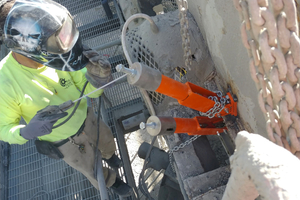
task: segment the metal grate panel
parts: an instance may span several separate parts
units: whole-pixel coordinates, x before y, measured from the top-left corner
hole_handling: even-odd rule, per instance
[[[126,81],[124,82],[106,89],[105,92],[106,97],[110,100],[111,105],[110,106],[105,108],[114,107],[118,106],[123,105],[124,108],[125,107],[129,105],[131,105],[131,101],[136,99],[141,98],[141,95],[138,88],[130,85]],[[111,64],[112,67],[113,77],[115,79],[123,75],[123,73],[118,72],[117,73],[115,68],[117,64],[122,64],[126,67],[128,67],[128,63],[122,55],[117,55],[119,56],[110,57],[109,60]]]
[[[87,0],[83,1],[79,0],[54,0],[58,3],[66,7],[72,15],[74,15],[81,12],[101,5],[101,0]]]
[[[158,65],[155,61],[154,58],[153,53],[143,44],[142,43],[142,37],[140,36],[133,30],[127,34],[127,36],[129,44],[131,44],[131,48],[133,49],[133,54],[132,56],[134,61],[137,61],[146,64],[146,65],[155,69],[159,70]],[[165,96],[162,94],[156,92],[148,91],[149,95],[150,98],[153,104],[157,105],[162,102]]]
[[[70,12],[73,17],[77,27],[81,34],[82,40],[88,40],[97,37],[97,41],[92,44],[101,44],[118,39],[120,32],[120,21],[121,21],[118,17],[113,1],[109,1],[109,7],[112,13],[112,17],[110,20],[107,16],[101,4],[101,0],[84,1],[78,0],[71,1],[63,0],[57,0],[56,2],[60,3],[66,7]],[[102,36],[100,35],[106,34],[113,31],[118,31],[118,34],[111,34]],[[106,39],[111,38],[108,40]]]
[[[98,192],[82,174],[67,165],[64,161],[51,159],[36,152],[33,140],[29,142],[23,145],[11,145],[10,164],[8,174],[8,200],[28,199],[39,200],[55,199],[59,200],[83,198],[86,199],[100,199]],[[112,200],[116,197],[111,196]]]

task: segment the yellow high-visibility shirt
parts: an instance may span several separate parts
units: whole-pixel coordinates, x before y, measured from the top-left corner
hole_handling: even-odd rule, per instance
[[[28,141],[21,136],[20,135],[20,128],[26,127],[23,125],[18,125],[22,116],[28,124],[37,112],[49,105],[59,105],[69,100],[74,100],[79,98],[81,89],[82,89],[86,81],[85,75],[86,67],[82,70],[72,72],[60,71],[44,66],[38,69],[29,68],[19,64],[13,57],[10,52],[0,63],[0,140],[13,144],[23,144]],[[75,113],[68,122],[57,128],[52,130],[50,134],[39,137],[38,139],[53,142],[65,139],[77,132],[85,120],[87,113],[87,101],[84,97],[81,101],[79,106]],[[96,89],[89,82],[84,92],[86,94]],[[94,98],[100,96],[104,90],[100,90],[88,96]],[[68,116],[59,120],[55,125],[56,125],[65,120],[69,115]],[[70,114],[74,107],[66,111]]]

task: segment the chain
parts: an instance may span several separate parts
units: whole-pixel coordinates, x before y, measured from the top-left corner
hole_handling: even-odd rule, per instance
[[[184,142],[177,146],[173,147],[174,148],[170,151],[169,152],[169,158],[170,164],[172,168],[173,172],[175,172],[175,168],[174,168],[172,156],[174,152],[176,152],[181,149],[188,145],[194,141],[202,135],[196,135],[192,137],[188,140]]]
[[[300,158],[300,118],[299,116],[300,110],[300,43],[298,29],[296,6],[294,0],[278,0],[274,1],[262,0],[234,0],[234,4],[239,13],[242,20],[241,33],[242,42],[247,50],[250,58],[249,66],[251,76],[255,83],[259,92],[258,98],[260,107],[265,116],[267,122],[266,127],[268,136],[270,140],[279,145],[284,147]]]
[[[222,98],[222,93],[219,91],[214,91],[214,93],[216,93],[218,97],[214,96],[209,96],[208,98],[211,100],[215,101],[215,106],[205,113],[200,112],[201,115],[209,118],[213,118],[215,115],[216,114],[221,112],[225,106],[226,100],[223,96]],[[183,148],[191,143],[201,136],[202,135],[195,135],[188,140],[184,142],[179,145],[174,147],[170,152],[169,150],[169,156],[170,164],[172,168],[172,169],[175,173],[175,169],[173,164],[172,159],[173,152],[175,152]],[[218,98],[219,96],[220,100],[219,102]]]
[[[209,96],[208,99],[215,101],[214,107],[209,110],[205,113],[200,112],[201,117],[202,116],[205,116],[209,118],[211,118],[215,117],[216,114],[221,112],[223,109],[225,105],[226,101],[226,100],[223,96],[222,98],[222,93],[219,91],[214,91],[220,99],[220,102],[216,96]]]
[[[177,0],[178,7],[179,11],[179,17],[181,29],[180,32],[182,39],[182,46],[184,53],[185,65],[190,71],[191,69],[192,60],[191,56],[192,56],[190,45],[190,37],[188,27],[189,29],[189,25],[187,17],[188,4],[187,0]]]

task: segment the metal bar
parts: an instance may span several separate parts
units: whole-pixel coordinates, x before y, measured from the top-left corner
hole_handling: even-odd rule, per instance
[[[118,123],[115,123],[116,127],[116,135],[118,140],[119,150],[122,158],[124,171],[126,175],[126,179],[128,184],[132,187],[136,195],[138,195],[138,191],[135,183],[134,176],[132,170],[127,148],[124,136],[124,134],[121,128]],[[133,199],[136,199],[135,195],[133,195]]]
[[[98,88],[95,90],[85,95],[84,95],[81,97],[73,101],[73,103],[77,102],[78,101],[83,98],[84,98],[93,93],[110,85],[125,77],[126,76],[128,75],[126,74],[122,76],[104,85],[99,88]]]
[[[157,176],[155,178],[148,186],[147,188],[149,189],[158,178],[162,173],[162,169]]]
[[[121,26],[120,28],[122,31],[122,28],[125,22],[123,18],[122,11],[121,11],[117,1],[115,0],[113,0],[114,5],[116,9],[117,14],[119,18]]]
[[[121,45],[121,40],[117,40],[107,43],[94,47],[92,48],[95,49],[97,51],[98,51],[109,48],[116,45]]]
[[[108,194],[107,192],[105,180],[103,172],[102,163],[102,156],[100,151],[98,151],[97,166],[97,178],[99,190],[100,192],[101,200],[109,200]]]

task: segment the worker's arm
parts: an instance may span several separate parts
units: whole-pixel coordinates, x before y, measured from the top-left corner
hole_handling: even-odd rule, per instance
[[[84,56],[88,58],[89,62],[86,66],[87,71],[85,75],[87,79],[94,87],[98,88],[113,80],[113,78],[111,72],[111,66],[109,62],[105,57],[100,55],[99,53],[94,50],[87,48],[89,47],[84,46],[84,50],[83,52]]]
[[[4,88],[3,85],[0,89],[0,140],[7,142],[11,144],[23,144],[27,142],[29,140],[24,139],[20,134],[20,128],[22,128],[26,126],[24,125],[19,125],[19,124],[21,117],[21,111],[15,94],[14,89],[7,85]]]
[[[111,73],[111,66],[108,60],[102,56],[99,55],[96,51],[92,50],[87,47],[84,47],[84,53],[83,51],[84,56],[88,58],[90,62],[87,64],[86,68],[82,69],[83,70],[73,72],[69,72],[75,84],[80,91],[82,91],[82,89],[86,81],[88,80],[89,82],[84,92],[84,94],[90,93],[90,92],[95,90],[95,89],[100,87],[113,80]],[[91,98],[94,98],[100,96],[103,92],[103,90],[100,90],[88,96]]]
[[[33,118],[29,121],[27,125],[19,125],[21,117],[21,110],[17,99],[18,99],[14,92],[13,88],[11,88],[10,92],[5,89],[0,89],[0,140],[7,142],[11,144],[22,144],[26,143],[29,139],[35,139],[40,136],[46,135],[51,133],[53,125],[61,118],[65,117],[69,113],[65,112],[62,112],[58,105],[53,105],[49,106],[37,112]]]
[[[83,87],[87,80],[85,76],[85,74],[87,70],[88,69],[84,68],[78,71],[69,72],[70,76],[71,76],[74,83],[79,90],[82,91]],[[97,89],[89,82],[86,87],[84,94],[87,94]],[[100,96],[103,92],[103,90],[99,90],[88,96],[91,98],[96,98]]]

